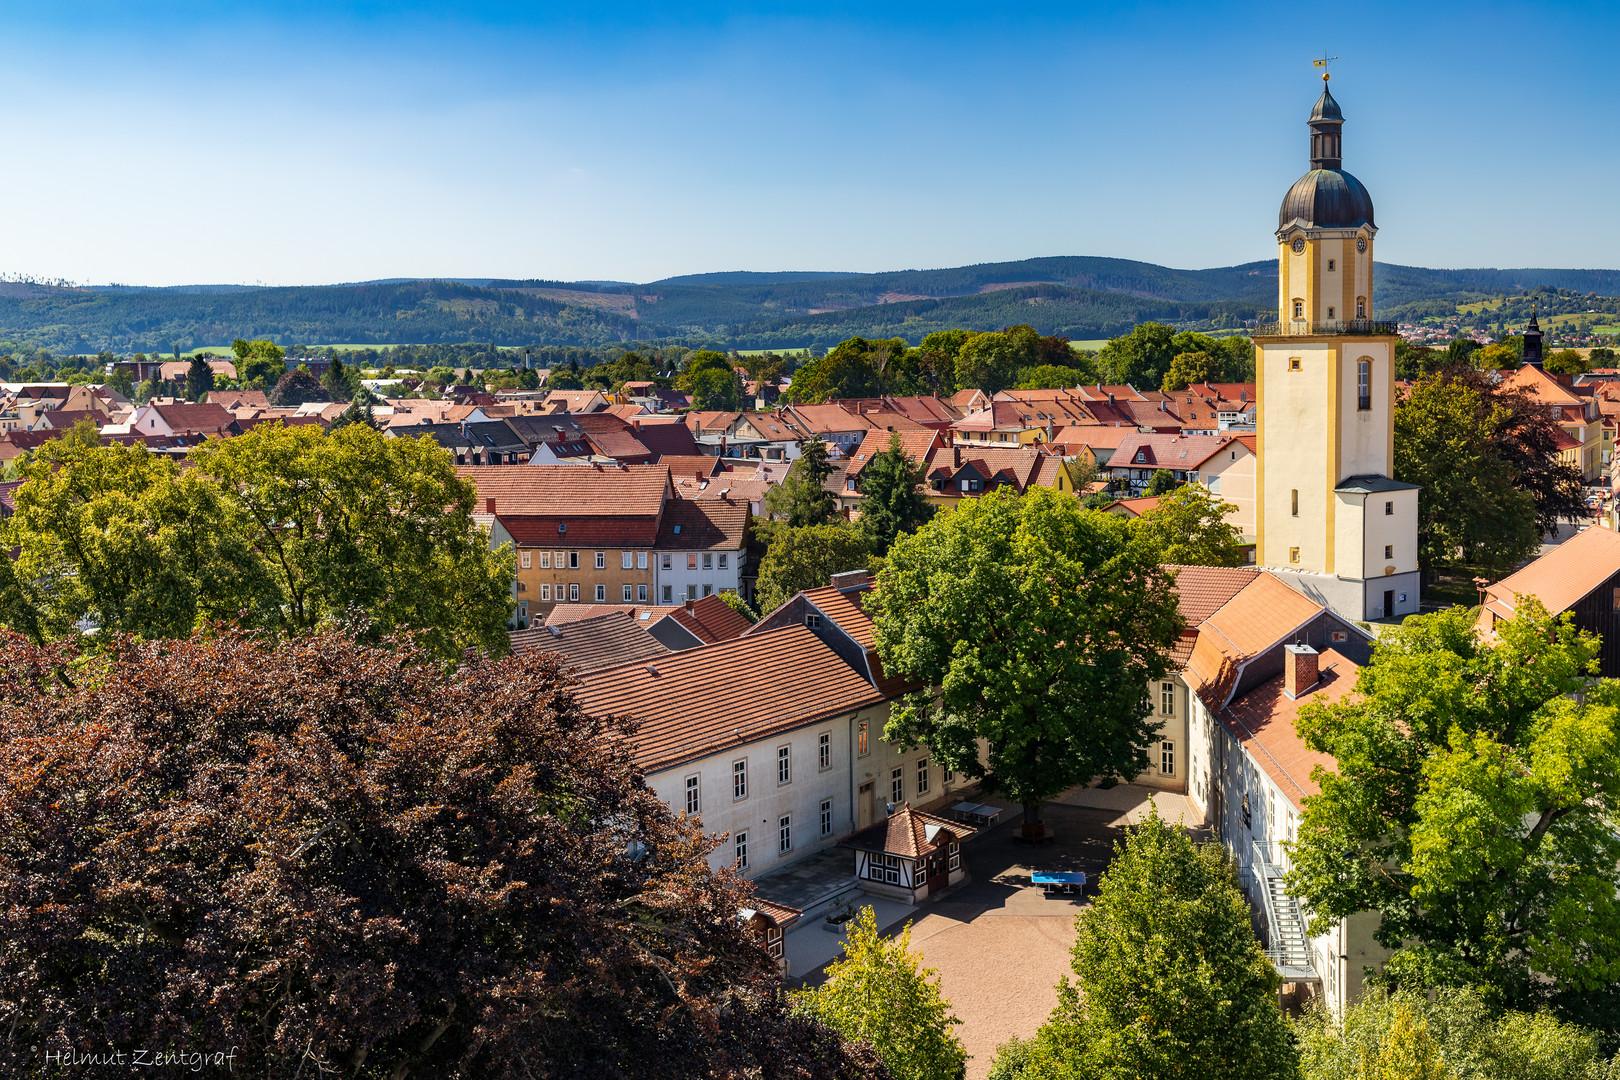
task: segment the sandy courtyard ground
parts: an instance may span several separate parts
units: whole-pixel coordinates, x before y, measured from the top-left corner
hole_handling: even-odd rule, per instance
[[[1124,785],[1111,791],[1073,790],[1046,806],[1042,816],[1058,838],[1054,843],[1033,848],[1016,840],[1017,821],[1007,821],[963,847],[972,882],[911,912],[913,946],[940,975],[942,991],[962,1025],[956,1030],[970,1054],[967,1080],[984,1080],[998,1045],[1013,1036],[1031,1036],[1055,1008],[1057,983],[1070,972],[1070,952],[1075,936],[1074,914],[1091,898],[1048,897],[1030,881],[1034,870],[1084,870],[1094,886],[1127,822],[1145,817],[1151,801],[1168,820],[1189,819],[1192,813],[1184,797]],[[820,982],[821,972],[808,973],[807,983]]]

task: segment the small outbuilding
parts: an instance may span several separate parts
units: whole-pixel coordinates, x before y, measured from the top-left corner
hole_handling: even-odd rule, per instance
[[[802,916],[803,912],[799,909],[769,901],[756,896],[747,901],[749,905],[739,910],[739,918],[743,925],[761,941],[769,955],[776,961],[781,976],[785,979],[789,974],[789,961],[785,954],[785,930]]]
[[[977,831],[969,825],[912,808],[907,803],[885,819],[840,840],[838,845],[855,850],[855,873],[862,891],[907,903],[918,903],[938,892],[968,880],[961,859],[960,844]]]

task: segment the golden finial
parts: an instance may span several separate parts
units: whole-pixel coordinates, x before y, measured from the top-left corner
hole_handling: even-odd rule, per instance
[[[1313,60],[1313,66],[1324,69],[1322,77],[1325,84],[1330,78],[1330,74],[1326,69],[1339,58],[1335,56],[1329,56],[1325,50],[1323,56]]]

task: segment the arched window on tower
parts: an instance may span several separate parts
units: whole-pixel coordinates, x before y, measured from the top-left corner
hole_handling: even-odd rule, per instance
[[[1292,301],[1294,319],[1304,319],[1304,307],[1303,300],[1297,298]]]
[[[1356,317],[1359,319],[1367,319],[1366,301],[1366,297],[1358,297],[1356,301]]]
[[[1363,357],[1357,364],[1358,411],[1370,411],[1371,407],[1370,378],[1371,361]]]

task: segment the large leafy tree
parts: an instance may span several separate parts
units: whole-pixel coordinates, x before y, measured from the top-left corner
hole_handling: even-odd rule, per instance
[[[823,985],[794,995],[795,1009],[841,1034],[847,1040],[870,1044],[895,1080],[961,1080],[968,1055],[952,1027],[960,1024],[940,992],[937,972],[920,966],[919,957],[911,951],[909,923],[895,939],[880,935],[873,907],[865,906],[849,927],[843,956],[828,967]]]
[[[1455,561],[1500,570],[1531,553],[1541,534],[1584,512],[1580,470],[1556,458],[1561,430],[1542,407],[1522,393],[1504,389],[1486,373],[1454,365],[1417,382],[1397,405],[1395,420],[1395,477],[1425,486],[1420,498],[1420,558],[1429,566]]]
[[[52,440],[26,470],[3,535],[19,552],[14,573],[28,616],[11,615],[12,626],[34,625],[42,637],[60,637],[80,622],[145,638],[184,636],[203,623],[224,620],[281,634],[301,633],[356,609],[367,614],[378,634],[409,625],[446,658],[459,658],[466,648],[503,651],[513,569],[510,550],[490,551],[487,535],[472,520],[474,490],[432,440],[386,439],[365,424],[351,424],[328,436],[317,427],[272,425],[198,447],[186,469],[137,447],[106,446],[73,439]]]
[[[1164,563],[1234,567],[1243,564],[1242,535],[1227,517],[1238,508],[1233,504],[1221,501],[1200,484],[1187,484],[1163,495],[1157,505],[1132,521],[1133,526],[1157,545]]]
[[[768,535],[768,547],[760,564],[756,585],[760,611],[772,611],[800,591],[826,585],[833,574],[876,567],[867,536],[846,523],[799,527],[779,526],[760,530]]]
[[[1387,1078],[1447,1080],[1610,1080],[1620,1073],[1620,1060],[1604,1061],[1596,1033],[1557,1019],[1548,1012],[1499,1011],[1490,1008],[1479,993],[1468,989],[1447,988],[1429,992],[1371,993],[1336,1017],[1321,1008],[1310,1009],[1295,1027],[1303,1080],[1383,1080]]]
[[[1497,623],[1491,642],[1476,636],[1473,612],[1459,607],[1411,619],[1379,638],[1371,665],[1361,670],[1354,694],[1338,702],[1306,704],[1298,726],[1307,746],[1336,758],[1336,770],[1317,772],[1321,793],[1309,799],[1291,856],[1290,887],[1308,906],[1318,928],[1358,912],[1378,913],[1377,940],[1396,951],[1385,972],[1396,983],[1417,986],[1471,985],[1481,988],[1493,1004],[1523,1006],[1550,1001],[1570,1019],[1620,1029],[1620,838],[1615,834],[1620,786],[1620,683],[1589,680],[1599,645],[1563,617],[1551,617],[1529,597],[1514,620]]]
[[[267,393],[267,400],[273,405],[280,407],[294,407],[311,402],[330,401],[330,396],[326,388],[304,367],[291,371],[285,372]]]
[[[0,1049],[5,1075],[39,1075],[49,1051],[158,1049],[215,1052],[237,1047],[231,1073],[258,1079],[334,1074],[370,1080],[446,1077],[846,1077],[883,1075],[871,1054],[788,1010],[772,960],[737,922],[748,885],[706,864],[715,839],[672,811],[642,782],[625,725],[582,714],[563,666],[551,653],[448,667],[405,639],[368,647],[339,631],[280,644],[234,632],[145,645],[123,638],[95,657],[0,636]]]
[[[806,363],[795,372],[787,395],[795,402],[808,404],[821,403],[835,398],[872,397],[891,392],[907,393],[913,390],[911,372],[915,365],[910,347],[904,339],[870,340],[857,337],[841,342],[824,356]]]
[[[1182,627],[1171,573],[1160,566],[1158,547],[1120,517],[1082,509],[1074,497],[1036,488],[1021,496],[1004,489],[970,501],[895,541],[875,593],[877,647],[887,671],[919,681],[923,690],[896,703],[884,737],[903,744],[926,743],[944,764],[1023,804],[1026,827],[1038,828],[1040,804],[1066,787],[1098,778],[1132,779],[1147,766],[1146,748],[1154,732],[1144,687],[1167,672],[1167,656]],[[988,742],[988,760],[979,759],[979,739]]]
[[[781,483],[767,493],[763,505],[770,516],[784,520],[791,528],[826,524],[837,518],[838,500],[824,485],[834,471],[827,444],[816,437],[806,442]]]
[[[697,350],[687,355],[680,375],[676,381],[676,388],[692,396],[693,408],[700,410],[736,410],[741,400],[742,386],[732,360],[726,354],[711,350]]]
[[[269,340],[253,340],[236,339],[231,346],[237,359],[236,366],[239,380],[243,386],[264,389],[273,388],[285,372],[284,359],[284,350]]]
[[[1058,1006],[1033,1043],[1015,1047],[1018,1080],[1135,1080],[1142,1077],[1188,1076],[1220,1080],[1285,1080],[1298,1074],[1289,1029],[1275,999],[1281,981],[1253,934],[1250,910],[1222,849],[1211,844],[1196,849],[1185,832],[1154,815],[1130,830],[1101,881],[1097,900],[1078,914],[1073,959],[1075,982],[1060,985]]]
[[[859,486],[862,497],[858,529],[868,537],[873,550],[881,555],[899,534],[912,531],[932,517],[935,507],[928,500],[922,489],[926,473],[925,467],[906,454],[898,432],[892,434],[887,448],[872,457],[860,474]]]

